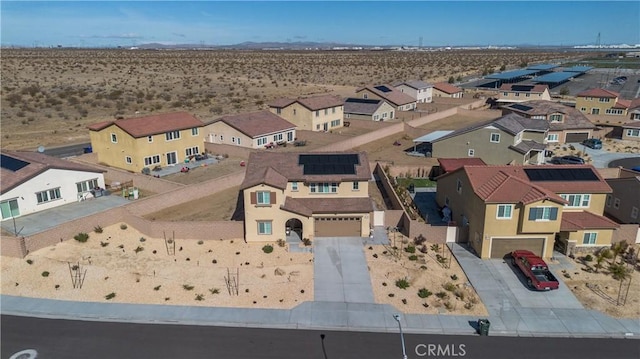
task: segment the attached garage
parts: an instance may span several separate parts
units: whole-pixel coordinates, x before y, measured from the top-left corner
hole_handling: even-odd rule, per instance
[[[528,250],[539,256],[543,257],[544,245],[544,238],[492,238],[490,258],[504,258],[506,255],[515,250]]]
[[[317,217],[315,220],[315,227],[314,229],[315,237],[361,237],[361,217]]]
[[[589,133],[587,132],[579,132],[574,133],[567,133],[566,135],[565,142],[568,143],[580,143],[585,140],[589,138]]]

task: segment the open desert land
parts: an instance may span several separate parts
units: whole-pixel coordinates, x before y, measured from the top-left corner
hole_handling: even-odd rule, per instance
[[[205,121],[222,115],[264,109],[267,103],[277,98],[327,93],[350,96],[359,86],[420,78],[429,82],[445,81],[450,77],[480,74],[488,69],[497,70],[503,65],[507,67],[579,57],[584,54],[518,50],[464,50],[433,52],[369,51],[201,51],[54,49],[3,49],[0,75],[2,79],[0,123],[2,130],[2,147],[9,149],[34,149],[41,145],[48,147],[89,141],[86,125],[120,116],[129,117],[157,112],[186,111],[196,114]]]

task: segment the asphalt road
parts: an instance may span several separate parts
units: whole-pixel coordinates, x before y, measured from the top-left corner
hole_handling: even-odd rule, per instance
[[[37,359],[61,358],[65,359],[82,358],[136,358],[310,358],[329,359],[346,358],[403,358],[399,333],[378,333],[300,330],[264,329],[102,322],[45,319],[2,315],[1,320],[1,359],[10,358],[14,353],[27,349],[35,349],[38,353]],[[407,356],[411,358],[447,358],[460,357],[478,359],[488,358],[549,359],[555,358],[572,359],[623,359],[640,357],[640,339],[595,339],[457,336],[441,335],[405,335]]]

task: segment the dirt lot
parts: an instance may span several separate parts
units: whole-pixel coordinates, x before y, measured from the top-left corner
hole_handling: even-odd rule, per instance
[[[276,98],[325,93],[333,93],[345,96],[353,95],[356,88],[365,85],[412,79],[434,82],[446,80],[451,76],[463,76],[503,65],[511,66],[523,63],[545,62],[565,58],[568,54],[560,53],[516,50],[509,51],[393,52],[337,52],[191,51],[52,49],[3,49],[0,75],[2,79],[0,116],[2,131],[2,147],[10,149],[34,149],[40,145],[51,146],[89,141],[86,125],[120,116],[182,110],[192,112],[205,121],[221,115],[266,108],[266,104]]]
[[[189,172],[185,173],[180,172],[162,177],[162,179],[187,185],[194,184],[220,177],[239,171],[243,169],[240,165],[241,161],[246,160],[241,158],[229,157],[215,164],[206,166],[202,166],[191,169]]]
[[[238,205],[239,185],[220,192],[183,204],[166,208],[160,211],[146,215],[144,218],[152,220],[167,221],[222,221],[231,220],[234,216]]]

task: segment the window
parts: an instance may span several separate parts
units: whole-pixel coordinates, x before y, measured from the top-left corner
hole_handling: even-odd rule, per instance
[[[77,188],[77,192],[80,193],[86,192],[94,188],[95,188],[99,187],[97,179],[92,179],[90,180],[78,182],[76,184]]]
[[[282,109],[280,108],[276,108],[276,114],[280,115],[282,111]]]
[[[220,135],[220,142],[224,142],[224,136],[222,135]]]
[[[596,115],[600,114],[599,113],[599,108],[592,108],[591,113],[591,114]]]
[[[462,183],[460,179],[457,179],[456,188],[457,191],[460,195],[462,192]]]
[[[272,221],[259,221],[257,222],[258,226],[258,234],[261,235],[271,235],[272,233]]]
[[[519,97],[520,95],[520,93],[516,92],[515,93],[515,97]]]
[[[536,221],[548,221],[557,219],[558,208],[552,207],[536,207],[530,209],[529,216],[529,220]]]
[[[132,158],[130,156],[126,156],[125,158],[125,162],[128,164],[132,164]]]
[[[152,143],[153,141],[153,136],[147,136],[147,139],[148,143]]]
[[[569,203],[564,206],[568,207],[589,207],[590,199],[590,195],[588,194],[562,194],[561,196],[563,199],[568,201]]]
[[[258,146],[265,145],[267,142],[267,138],[265,137],[260,137],[262,138],[258,138],[257,142]]]
[[[583,236],[583,241],[582,243],[586,245],[595,245],[596,243],[597,237],[597,233],[595,232],[585,232]]]
[[[551,115],[550,116],[550,122],[562,122],[563,118],[563,115],[559,114],[553,114]]]
[[[355,181],[352,184],[352,190],[357,191],[359,190],[359,182]]]
[[[614,205],[613,205],[615,209],[619,209],[620,205],[620,200],[619,198],[615,198],[614,201]]]
[[[395,112],[391,111],[389,113],[389,118],[393,119],[394,115],[394,113]]]
[[[168,141],[175,140],[180,138],[180,131],[173,131],[165,133],[166,140]]]
[[[588,101],[592,101],[592,97],[586,97],[585,100]]]
[[[58,188],[52,189],[36,193],[37,201],[38,204],[40,204],[55,200],[61,198],[60,191],[59,187]]]
[[[237,139],[237,144],[240,145],[241,143],[241,139],[239,136]]]
[[[611,207],[612,200],[612,196],[609,194],[608,193],[606,200],[606,205],[607,207]]]
[[[550,142],[558,142],[558,134],[548,134],[547,141]]]
[[[638,208],[634,206],[633,208],[632,206],[631,215],[630,213],[631,218],[636,219],[638,218],[639,209]]]
[[[271,199],[270,194],[272,194],[268,191],[258,191],[256,196],[258,205],[270,205],[271,203]]]
[[[626,135],[629,137],[640,137],[640,129],[627,129],[626,131]]]
[[[296,109],[293,109],[293,115],[295,116],[297,113]]]
[[[587,108],[585,107],[581,107],[580,110],[582,112],[586,112],[587,110]]]
[[[194,156],[200,153],[199,150],[199,149],[196,145],[195,147],[187,148],[185,152],[186,156]]]
[[[144,159],[145,166],[149,166],[151,165],[160,163],[160,155],[156,155],[152,156],[146,157]]]
[[[525,96],[526,97],[530,97],[530,93],[526,93]]]
[[[290,142],[294,140],[293,133],[294,132],[290,131],[288,132],[287,133],[287,141]]]
[[[277,134],[273,136],[273,141],[282,141],[283,137],[283,134],[281,133],[279,134]]]
[[[336,127],[340,125],[340,120],[339,119],[331,121],[331,127]]]
[[[321,127],[320,124],[317,124],[316,126],[316,130],[320,130]]]
[[[508,92],[503,92],[503,96],[507,97],[508,96]]]
[[[599,98],[599,102],[604,103],[608,103],[610,102],[610,98]]]
[[[338,185],[337,183],[311,183],[310,186],[310,192],[313,193],[337,193],[337,189]]]
[[[5,219],[19,216],[20,214],[19,208],[18,204],[17,199],[13,199],[1,202],[0,203],[0,208],[2,219]]]
[[[374,121],[377,121],[379,119],[379,115],[374,115],[373,118]]]
[[[544,115],[535,115],[531,117],[533,119],[546,120],[546,116]]]
[[[292,182],[291,185],[292,187],[292,191],[298,191],[298,182]]]
[[[512,213],[513,205],[509,204],[504,204],[506,205],[498,205],[497,210],[497,214],[496,218],[499,219],[511,219],[512,217]]]
[[[199,128],[195,127],[197,128],[192,128],[191,131],[192,136],[198,136],[199,134]]]
[[[315,112],[315,116],[318,117],[319,117],[319,115],[320,111],[318,110],[316,111]]]
[[[490,140],[490,142],[495,143],[499,143],[500,141],[500,134],[498,133],[491,133]]]
[[[623,115],[624,113],[622,109],[606,109],[605,113],[609,115]]]
[[[117,143],[117,135],[115,133],[111,133],[111,142],[113,143]]]
[[[236,137],[232,137],[232,143],[234,143],[235,145],[236,141]]]
[[[328,109],[324,109],[324,115],[328,115]]]
[[[364,93],[363,96],[364,99],[368,99],[368,94]]]
[[[475,153],[475,150],[473,149],[469,149],[468,152],[468,156],[470,157],[474,157]]]
[[[332,108],[332,114],[335,114],[336,112],[336,108],[334,108],[336,107]]]
[[[387,118],[387,113],[386,112],[382,114],[382,118],[384,119]]]

